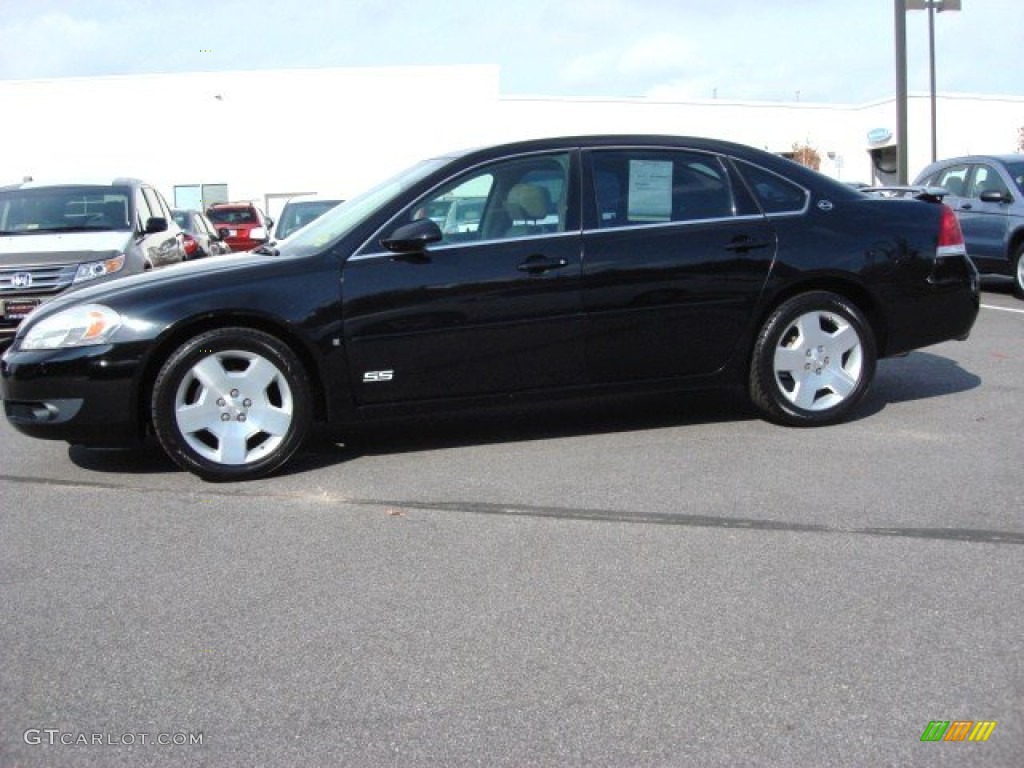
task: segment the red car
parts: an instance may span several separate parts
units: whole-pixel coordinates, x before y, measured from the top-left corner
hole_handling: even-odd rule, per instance
[[[230,203],[214,204],[207,209],[206,214],[217,228],[218,232],[234,252],[250,251],[268,240],[273,223],[258,207],[248,201],[238,203]]]

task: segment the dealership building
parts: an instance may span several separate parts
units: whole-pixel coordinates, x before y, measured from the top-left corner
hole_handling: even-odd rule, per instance
[[[222,199],[257,201],[273,216],[290,195],[313,192],[346,197],[420,159],[455,149],[543,136],[606,133],[650,133],[706,136],[737,141],[784,154],[806,144],[818,151],[822,173],[850,182],[895,181],[896,107],[894,97],[862,104],[708,100],[664,101],[641,98],[560,98],[502,94],[497,66],[432,66],[428,67],[346,68],[184,73],[13,81],[0,81],[0,100],[6,117],[0,125],[4,153],[0,154],[0,185],[25,180],[71,180],[135,176],[153,183],[181,208]],[[1024,116],[1024,97],[942,93],[937,96],[937,156],[1016,152]],[[908,165],[911,178],[931,160],[930,99],[928,93],[911,93],[908,100]]]

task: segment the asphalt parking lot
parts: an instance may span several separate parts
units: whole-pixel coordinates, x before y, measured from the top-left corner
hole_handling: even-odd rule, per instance
[[[786,429],[758,420],[740,399],[717,395],[390,425],[343,447],[319,439],[281,476],[236,486],[208,485],[178,470],[155,449],[125,454],[93,452],[23,438],[2,422],[0,532],[0,766],[300,765],[305,766],[713,766],[1018,766],[1024,763],[1024,441],[1024,303],[990,286],[973,337],[881,362],[875,384],[857,419],[834,428]],[[933,721],[996,721],[986,742],[921,742],[926,726]]]

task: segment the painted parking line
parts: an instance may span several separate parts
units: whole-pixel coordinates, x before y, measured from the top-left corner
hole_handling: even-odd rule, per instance
[[[980,306],[983,308],[991,309],[1010,312],[1024,314],[1024,309],[1017,309],[998,306],[994,305],[990,305],[982,303]]]

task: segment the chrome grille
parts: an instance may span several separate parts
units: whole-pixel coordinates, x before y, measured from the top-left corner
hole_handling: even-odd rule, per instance
[[[23,267],[0,267],[0,296],[13,294],[22,295],[44,295],[56,293],[66,288],[73,282],[78,266],[76,262],[75,264],[69,264]]]

